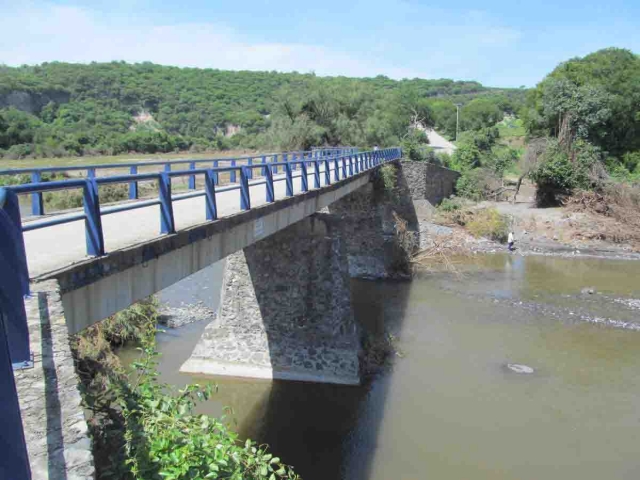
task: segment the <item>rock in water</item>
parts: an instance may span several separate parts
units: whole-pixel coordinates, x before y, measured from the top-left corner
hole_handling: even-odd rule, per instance
[[[534,369],[528,366],[520,364],[515,364],[509,363],[508,365],[507,363],[507,368],[516,373],[523,374],[529,374],[534,373]]]

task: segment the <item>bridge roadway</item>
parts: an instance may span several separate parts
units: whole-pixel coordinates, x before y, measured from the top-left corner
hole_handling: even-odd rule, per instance
[[[294,161],[287,165],[291,173],[292,195],[287,195],[287,175],[273,173],[274,202],[267,202],[267,182],[265,178],[255,178],[263,166],[254,166],[254,178],[247,185],[251,205],[249,209],[241,207],[241,199],[247,198],[238,184],[215,186],[217,221],[208,221],[206,214],[206,197],[197,191],[172,196],[173,217],[175,234],[161,235],[161,206],[155,205],[109,213],[110,206],[100,207],[105,250],[104,256],[89,257],[87,253],[86,221],[82,220],[50,225],[64,217],[43,220],[48,224],[43,228],[27,228],[24,234],[26,254],[31,280],[55,279],[58,283],[69,333],[73,334],[169,286],[219,260],[296,223],[370,182],[370,173],[383,163],[400,160],[401,149],[392,148],[373,152],[339,156],[338,160],[320,161],[317,177],[313,161],[307,161],[307,191],[303,189],[301,161]],[[77,211],[61,215],[81,217]],[[124,182],[131,181],[131,177],[122,177]],[[326,181],[327,163],[330,181]],[[321,188],[315,188],[317,178]],[[175,171],[177,178],[183,174]],[[127,205],[118,205],[120,210]],[[59,184],[49,188],[60,188]],[[30,224],[23,222],[23,228]]]
[[[30,276],[32,278],[43,276],[89,258],[86,254],[85,233],[85,222],[81,220],[25,232],[24,236]],[[101,216],[105,243],[105,248],[107,253],[154,239],[160,237],[160,205],[153,205],[148,207]],[[177,232],[205,222],[205,196],[177,200],[181,195],[174,195],[173,205],[175,228]],[[240,203],[240,191],[238,183],[216,187],[216,197],[218,218],[227,217],[241,212]],[[252,208],[266,204],[266,188],[264,176],[249,182],[251,203]],[[274,175],[274,187],[275,201],[286,198],[285,174]],[[302,192],[301,173],[299,169],[293,172],[294,195]],[[314,190],[314,174],[311,166],[308,171],[308,182],[309,190]],[[323,163],[320,168],[320,178],[321,188],[325,186],[325,168]],[[331,181],[334,182],[334,167],[331,161],[330,167]],[[60,216],[69,216],[74,213],[64,213]],[[35,220],[31,218],[24,223]],[[260,170],[256,169],[254,175]]]

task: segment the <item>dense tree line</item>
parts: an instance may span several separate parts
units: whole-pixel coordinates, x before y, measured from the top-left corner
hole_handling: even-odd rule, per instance
[[[363,146],[397,144],[407,132],[407,126],[417,118],[426,125],[434,125],[452,138],[455,134],[455,103],[462,104],[462,130],[490,126],[506,112],[517,110],[525,97],[522,90],[489,89],[476,82],[461,82],[417,79],[396,81],[383,76],[363,79],[340,77],[317,77],[312,74],[212,70],[161,66],[149,63],[129,64],[122,62],[82,64],[55,63],[34,66],[0,67],[0,151],[6,158],[123,153],[131,151],[151,153],[190,149],[223,149],[233,147],[303,148],[313,144],[320,145],[352,144]],[[229,135],[230,131],[239,127],[239,134]]]
[[[575,58],[561,64],[530,92],[523,114],[529,137],[541,139],[535,143],[537,154],[529,156],[531,176],[537,182],[541,202],[553,202],[559,194],[568,193],[575,189],[587,189],[598,188],[610,176],[625,179],[640,178],[640,57],[627,50],[610,48],[593,53],[582,58]]]

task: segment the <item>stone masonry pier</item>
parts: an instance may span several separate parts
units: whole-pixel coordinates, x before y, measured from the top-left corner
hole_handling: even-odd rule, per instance
[[[328,220],[313,216],[227,257],[218,316],[206,329],[191,357],[182,367],[182,372],[348,384],[359,384],[358,365],[359,339],[352,311],[345,244],[340,230]]]
[[[366,184],[337,200],[310,217],[228,256],[223,279],[220,308],[215,320],[208,326],[192,355],[182,367],[182,372],[242,377],[267,378],[350,384],[359,384],[358,362],[361,346],[351,309],[349,278],[410,278],[409,256],[420,246],[421,224],[426,223],[424,213],[452,192],[458,173],[425,163],[403,162],[390,167],[395,173],[392,188],[375,175]]]

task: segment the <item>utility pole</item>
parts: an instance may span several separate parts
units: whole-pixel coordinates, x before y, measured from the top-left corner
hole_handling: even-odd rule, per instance
[[[458,139],[459,129],[459,109],[462,104],[457,103],[456,105],[455,103],[456,109],[456,130],[455,141],[459,140]]]

